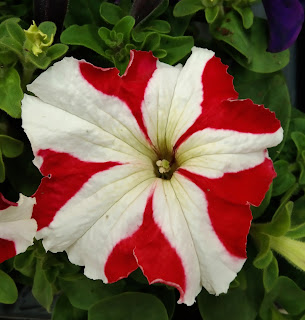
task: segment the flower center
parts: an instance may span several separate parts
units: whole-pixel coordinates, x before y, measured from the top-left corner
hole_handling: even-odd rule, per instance
[[[167,159],[164,159],[156,161],[156,176],[163,179],[169,180],[172,176],[177,167],[175,160],[169,161]]]

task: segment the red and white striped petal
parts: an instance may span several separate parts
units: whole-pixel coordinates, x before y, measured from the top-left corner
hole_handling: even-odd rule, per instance
[[[53,252],[63,251],[81,238],[101,219],[110,222],[123,214],[117,207],[123,206],[122,210],[126,208],[120,199],[131,201],[133,193],[143,191],[140,186],[152,183],[155,178],[153,169],[148,170],[147,167],[133,164],[122,165],[114,162],[99,163],[82,161],[68,154],[60,153],[50,150],[46,150],[38,153],[43,159],[41,171],[45,176],[36,194],[37,204],[34,208],[33,215],[38,223],[37,239],[43,238],[44,247]],[[107,212],[114,206],[118,210],[110,216]],[[99,241],[87,245],[95,248],[99,245]],[[130,222],[130,228],[135,227]],[[129,227],[128,222],[124,226]]]
[[[110,161],[114,162],[127,163],[131,162],[136,163],[146,163],[151,167],[151,160],[147,155],[145,149],[137,148],[132,145],[132,139],[123,141],[126,138],[121,137],[117,134],[107,132],[105,129],[90,121],[74,115],[67,111],[52,105],[44,102],[36,97],[25,95],[23,102],[22,114],[23,120],[23,126],[30,140],[34,154],[38,156],[39,151],[50,149],[57,152],[66,153],[84,161],[97,162],[106,162]],[[125,130],[118,125],[118,132]],[[114,120],[111,125],[115,128],[116,124]],[[103,117],[99,121],[103,121]]]
[[[153,143],[162,153],[166,147],[167,152],[171,151],[179,138],[192,126],[196,123],[196,119],[201,115],[203,107],[203,100],[208,104],[216,104],[228,99],[233,99],[237,98],[237,94],[233,88],[232,77],[226,73],[227,67],[220,63],[220,59],[216,58],[213,52],[206,49],[193,48],[192,54],[182,69],[181,66],[172,67],[159,62],[157,64],[157,69],[154,73],[149,83],[145,92],[145,97],[142,107],[143,118],[150,138]]]
[[[5,199],[1,193],[0,195],[0,263],[16,255],[25,251],[29,246],[33,244],[33,240],[37,229],[37,224],[35,220],[31,219],[33,207],[36,199],[26,197],[20,194],[20,198],[18,203],[13,203]]]
[[[251,219],[249,207],[232,204],[219,200],[217,209],[234,210],[233,219],[229,218],[222,221],[217,217],[216,222],[210,216],[209,203],[203,191],[188,179],[175,173],[171,181],[158,179],[155,184],[153,194],[147,201],[142,225],[131,235],[120,241],[113,249],[107,260],[105,268],[105,274],[109,282],[114,282],[127,275],[139,266],[150,283],[160,282],[175,286],[180,292],[180,302],[189,305],[193,304],[203,285],[210,293],[218,294],[226,292],[231,281],[236,277],[236,273],[240,270],[245,260],[245,245]],[[227,248],[215,231],[215,227],[223,231],[225,240],[231,240],[232,245]],[[237,231],[231,227],[238,223],[240,227]],[[77,247],[75,253],[82,248]]]
[[[32,92],[41,100],[47,104],[54,106],[68,114],[62,119],[59,115],[53,116],[53,111],[51,111],[53,117],[69,132],[69,121],[73,122],[75,118],[79,118],[92,125],[98,127],[98,131],[104,131],[109,134],[108,143],[111,144],[111,139],[114,140],[118,139],[140,152],[150,157],[153,157],[153,152],[143,130],[143,126],[140,122],[134,115],[140,108],[136,105],[142,103],[141,90],[144,91],[152,73],[155,69],[155,60],[150,53],[148,63],[141,67],[141,71],[149,64],[149,69],[145,77],[136,80],[129,77],[119,77],[117,69],[104,69],[95,67],[85,62],[79,61],[73,58],[66,58],[57,63],[42,74],[30,85],[28,86],[28,90]],[[134,96],[138,98],[136,101],[130,101],[125,97],[130,97],[132,88],[139,91]],[[23,103],[23,118],[28,112],[24,109],[28,107],[28,102]],[[137,59],[132,59],[136,62],[143,59],[142,56]],[[138,108],[135,112],[131,107]],[[27,122],[23,126],[27,128]],[[33,119],[33,123],[38,122]],[[49,112],[46,116],[50,116]]]

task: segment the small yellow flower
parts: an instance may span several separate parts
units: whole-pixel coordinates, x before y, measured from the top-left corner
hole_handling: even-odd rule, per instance
[[[48,47],[52,44],[54,39],[54,35],[52,34],[50,38],[48,38],[48,35],[44,33],[40,30],[39,29],[34,21],[33,22],[33,23],[29,28],[28,30],[24,30],[24,31],[26,35],[26,42],[25,47],[31,51],[35,56],[37,56],[41,53],[42,53],[44,48]]]

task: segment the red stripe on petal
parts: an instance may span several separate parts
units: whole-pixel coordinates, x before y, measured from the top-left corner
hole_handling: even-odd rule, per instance
[[[139,126],[147,138],[149,140],[146,128],[143,121],[143,116],[141,110],[141,106],[144,98],[144,94],[149,81],[157,67],[156,64],[157,59],[153,56],[152,52],[144,52],[132,50],[131,55],[130,62],[125,73],[121,78],[119,75],[119,71],[115,68],[106,69],[97,67],[85,62],[80,62],[80,71],[82,75],[94,88],[107,95],[115,96],[126,103],[136,120]]]
[[[38,153],[44,160],[40,170],[42,174],[49,177],[44,177],[35,195],[37,204],[34,207],[32,216],[37,222],[39,230],[49,225],[53,220],[57,212],[74,196],[93,175],[99,172],[104,171],[121,164],[117,162],[110,162],[98,163],[82,161],[66,153],[61,153],[48,149],[46,150],[40,150]]]
[[[113,249],[106,262],[104,271],[109,282],[114,282],[122,278],[126,277],[139,266],[140,267],[150,283],[159,282],[169,284],[176,287],[180,292],[182,300],[186,287],[186,279],[184,269],[181,260],[176,251],[171,245],[164,235],[159,227],[155,222],[153,216],[153,196],[148,199],[145,210],[143,222],[139,229],[131,236],[120,241]]]
[[[246,249],[247,237],[250,228],[252,217],[251,211],[249,205],[241,205],[233,204],[220,198],[215,196],[211,193],[206,193],[206,197],[208,205],[208,211],[212,225],[218,237],[228,251],[233,255],[239,258],[247,258]]]
[[[0,263],[13,257],[16,255],[16,251],[14,242],[12,241],[7,240],[3,239],[0,239]]]
[[[262,106],[254,104],[251,100],[234,100],[239,97],[233,86],[233,77],[227,74],[227,66],[223,65],[219,58],[213,57],[207,63],[202,75],[203,96],[203,100],[201,104],[202,112],[191,127],[180,137],[176,144],[175,149],[183,142],[195,132],[208,128],[231,130],[246,133],[252,133],[259,134],[276,132],[280,127],[280,121],[276,119],[275,114]]]
[[[179,169],[178,172],[192,181],[205,192],[211,192],[216,195],[216,196],[233,203],[247,205],[249,203],[258,207],[262,201],[272,182],[276,175],[272,162],[269,158],[265,158],[264,162],[253,168],[233,173],[225,173],[221,178],[215,179],[210,179],[205,177],[188,171],[184,169]]]
[[[258,205],[262,200],[271,183],[274,176],[274,172],[271,160],[266,159],[264,163],[254,168],[236,173],[226,173],[222,178],[216,179],[211,179],[195,174],[184,169],[179,169],[179,173],[186,177],[199,187],[205,194],[208,206],[208,213],[213,227],[219,239],[227,250],[233,255],[242,258],[246,258],[246,242],[252,218],[249,202],[253,202]],[[265,179],[263,176],[264,172],[268,175]],[[260,179],[263,179],[262,183]]]

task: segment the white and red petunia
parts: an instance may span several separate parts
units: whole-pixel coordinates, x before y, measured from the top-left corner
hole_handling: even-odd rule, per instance
[[[25,251],[29,246],[33,244],[33,239],[37,230],[37,224],[35,220],[31,218],[35,199],[26,197],[21,194],[18,203],[15,203],[8,200],[0,193],[0,263],[15,256],[16,255]]]
[[[255,105],[249,100],[239,100],[226,67],[210,50],[195,48],[184,67],[179,65],[175,67],[159,62],[151,53],[132,51],[130,63],[122,78],[117,69],[103,69],[73,58],[65,58],[43,73],[27,88],[38,97],[25,96],[22,109],[23,126],[32,144],[36,164],[45,176],[36,194],[37,204],[34,208],[34,217],[38,222],[38,238],[43,238],[44,247],[53,252],[66,250],[72,263],[85,266],[85,274],[90,278],[112,283],[127,276],[139,266],[150,283],[160,282],[175,286],[180,292],[180,301],[191,306],[203,285],[210,293],[219,294],[226,291],[246,259],[246,241],[251,219],[250,204],[259,205],[275,175],[272,163],[265,149],[276,145],[282,140],[282,129],[274,114],[262,106]]]

